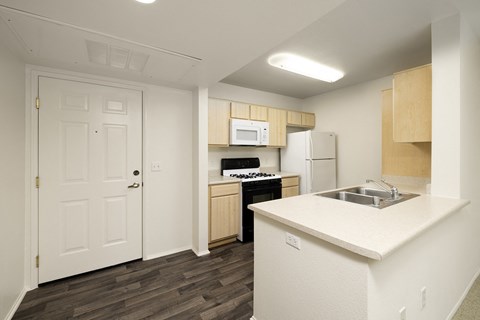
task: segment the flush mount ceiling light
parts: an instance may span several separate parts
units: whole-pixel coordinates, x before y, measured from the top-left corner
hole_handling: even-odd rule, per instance
[[[157,0],[135,0],[138,2],[148,4],[155,2]]]
[[[302,75],[323,81],[332,83],[340,79],[344,76],[343,72],[336,70],[300,56],[288,53],[281,53],[272,55],[268,59],[268,63],[273,66],[278,68]]]

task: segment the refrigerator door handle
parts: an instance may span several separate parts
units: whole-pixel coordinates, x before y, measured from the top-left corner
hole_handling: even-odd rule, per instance
[[[312,160],[313,160],[314,156],[313,158],[313,151],[314,153],[313,146],[313,141],[311,133],[308,135],[309,139],[309,159]]]
[[[310,167],[309,170],[310,178],[309,176],[308,182],[306,188],[307,186],[307,193],[312,193],[313,187],[313,176],[314,178],[313,169],[313,161],[312,159],[308,159]]]

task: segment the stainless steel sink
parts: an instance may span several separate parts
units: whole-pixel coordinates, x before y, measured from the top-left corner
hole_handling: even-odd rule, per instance
[[[368,188],[359,186],[360,187],[347,188],[334,191],[318,193],[314,195],[328,198],[355,203],[358,204],[365,205],[377,208],[384,208],[410,199],[419,196],[418,194],[406,193],[399,193],[398,199],[392,199],[391,194],[387,191]]]

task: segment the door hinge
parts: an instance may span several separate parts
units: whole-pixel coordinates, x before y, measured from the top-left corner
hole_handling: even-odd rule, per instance
[[[39,188],[40,184],[40,181],[39,176],[36,176],[35,180],[35,184],[36,188]]]
[[[39,97],[36,97],[35,101],[35,105],[36,109],[39,109],[40,107],[40,101]]]
[[[39,255],[37,255],[36,258],[36,268],[39,268]]]

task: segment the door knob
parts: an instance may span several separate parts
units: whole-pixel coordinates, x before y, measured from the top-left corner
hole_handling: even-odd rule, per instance
[[[136,183],[132,183],[134,184],[128,186],[128,188],[137,188],[141,185],[140,184],[135,182]]]

